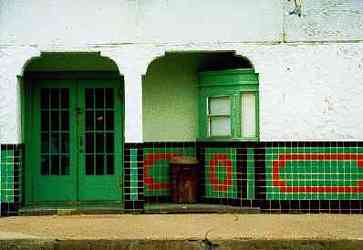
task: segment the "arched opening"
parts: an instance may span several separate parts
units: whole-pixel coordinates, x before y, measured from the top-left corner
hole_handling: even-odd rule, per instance
[[[143,129],[144,139],[148,146],[144,148],[144,196],[147,203],[145,209],[162,208],[166,202],[168,207],[174,201],[172,196],[174,181],[171,173],[170,160],[176,156],[187,156],[197,158],[201,163],[202,172],[199,181],[199,203],[211,202],[221,204],[232,199],[237,205],[241,196],[240,185],[242,181],[237,169],[234,149],[224,148],[200,150],[199,141],[205,141],[212,145],[214,141],[222,141],[226,142],[247,140],[254,141],[258,140],[258,76],[255,72],[252,64],[248,59],[228,52],[210,52],[168,53],[150,63],[146,74],[143,79]],[[218,166],[213,169],[210,162],[222,155],[227,160],[220,160],[225,163],[230,162],[229,168]],[[225,153],[234,152],[229,159]],[[224,183],[228,183],[226,187],[219,187]],[[215,115],[211,110],[217,110]]]
[[[194,141],[198,136],[198,104],[199,72],[206,71],[215,71],[233,69],[253,69],[253,66],[248,59],[240,56],[236,56],[233,52],[192,52],[188,53],[166,53],[166,55],[157,59],[150,63],[146,74],[143,79],[143,127],[144,141],[148,142],[167,141]]]
[[[122,181],[123,163],[124,83],[116,64],[110,59],[102,56],[98,53],[42,53],[40,57],[32,59],[25,67],[23,76],[22,93],[22,106],[23,136],[25,147],[25,206],[79,206],[85,204],[91,206],[96,205],[111,206],[115,205],[121,209],[123,194]]]

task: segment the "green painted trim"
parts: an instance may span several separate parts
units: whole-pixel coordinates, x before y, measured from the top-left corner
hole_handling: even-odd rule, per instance
[[[123,203],[123,197],[122,192],[123,188],[123,168],[119,166],[123,166],[123,144],[124,139],[123,132],[124,109],[123,100],[124,100],[123,91],[122,77],[110,74],[108,78],[106,72],[92,72],[91,76],[87,76],[87,72],[67,72],[63,74],[59,72],[55,73],[53,80],[52,78],[52,74],[48,72],[44,74],[43,72],[38,75],[36,74],[27,74],[27,78],[18,78],[24,80],[25,84],[21,88],[22,136],[25,145],[24,180],[24,190],[25,198],[24,196],[25,205],[30,205],[37,204],[34,198],[34,182],[32,179],[32,170],[31,165],[39,149],[36,149],[33,139],[39,140],[39,136],[32,136],[31,134],[36,132],[34,127],[38,127],[41,125],[35,126],[33,120],[35,117],[31,114],[36,114],[37,118],[41,114],[36,110],[35,103],[37,97],[33,98],[36,93],[37,85],[38,81],[55,80],[59,82],[67,82],[69,88],[69,81],[92,78],[107,80],[115,79],[119,80],[115,89],[115,113],[121,113],[121,115],[115,115],[115,124],[121,124],[121,126],[115,126],[115,140],[123,143],[116,143],[115,144],[115,156],[118,160],[115,159],[115,174],[117,168],[119,168],[120,191],[121,193],[120,198],[121,199],[115,202]],[[50,203],[57,203],[55,200]],[[109,201],[101,201],[105,203]],[[59,85],[55,86],[53,87],[59,87]],[[75,91],[79,93],[79,90]]]
[[[25,81],[34,80],[72,80],[70,79],[77,80],[97,80],[97,79],[101,80],[116,79],[123,80],[123,77],[119,72],[115,71],[101,71],[103,72],[97,71],[54,71],[32,71],[30,72],[26,72],[24,73],[24,77]]]
[[[235,74],[239,75],[244,74],[256,74],[254,70],[255,69],[240,68],[242,69],[232,69],[224,70],[208,71],[204,71],[199,73],[202,75],[218,75],[222,74],[224,75],[229,74],[233,75]]]
[[[199,131],[197,140],[202,141],[216,141],[221,140],[244,141],[259,141],[259,109],[258,74],[254,73],[254,71],[250,69],[234,69],[232,70],[201,72],[199,76],[200,82],[199,89],[200,87],[199,102]],[[231,97],[231,136],[225,136],[217,137],[209,136],[208,127],[209,127],[208,110],[208,97],[227,96]],[[241,108],[241,97],[243,93],[251,93],[255,95],[255,116],[256,123],[255,125],[256,133],[254,137],[243,137],[241,119],[243,116]]]
[[[256,141],[259,141],[260,139],[260,97],[259,93],[261,92],[257,91],[255,93],[256,97],[255,102],[256,108],[255,106],[256,114],[255,112],[256,118]]]
[[[233,113],[232,114],[232,125],[235,125],[231,127],[233,128],[233,136],[237,138],[242,138],[241,130],[242,126],[241,121],[242,114],[242,110],[238,107],[241,107],[241,93],[235,93],[233,94],[234,104],[232,108]]]
[[[231,70],[216,71],[200,72],[199,75],[199,84],[201,87],[212,86],[216,86],[251,85],[258,85],[258,74],[251,69],[235,69]]]

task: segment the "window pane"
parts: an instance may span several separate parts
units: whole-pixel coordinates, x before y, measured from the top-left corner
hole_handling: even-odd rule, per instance
[[[231,128],[230,121],[230,117],[211,117],[210,120],[210,136],[226,136],[231,135],[231,131],[230,126]]]
[[[246,94],[242,94],[241,99],[242,97],[241,103],[241,107],[242,113],[241,117],[242,135],[244,137],[255,137],[256,135],[256,118],[255,95],[252,93],[244,93]]]
[[[225,114],[229,115],[230,113],[230,97],[210,97],[209,100],[209,114],[214,115],[221,115]]]

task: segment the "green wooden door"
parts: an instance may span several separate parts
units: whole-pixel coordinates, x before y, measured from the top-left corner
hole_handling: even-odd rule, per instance
[[[119,200],[121,196],[120,191],[122,187],[121,174],[121,168],[114,165],[122,161],[122,111],[122,106],[119,88],[116,88],[115,82],[95,80],[89,81],[79,81],[80,101],[80,109],[82,114],[79,121],[80,156],[79,189],[79,199],[82,201]]]
[[[123,108],[119,81],[113,80],[42,80],[35,83],[32,92],[32,112],[30,129],[31,137],[28,147],[31,147],[28,164],[30,165],[32,178],[32,203],[42,203],[55,202],[59,203],[98,202],[121,202],[123,135],[122,126]]]

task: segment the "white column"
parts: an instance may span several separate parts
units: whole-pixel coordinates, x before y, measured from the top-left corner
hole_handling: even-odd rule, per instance
[[[143,132],[142,101],[142,77],[141,73],[135,72],[127,72],[124,76],[125,92],[124,90],[125,102],[125,142],[128,143],[143,142]]]
[[[165,52],[163,48],[157,47],[144,47],[126,46],[121,48],[111,48],[107,49],[105,48],[100,51],[102,56],[110,58],[117,64],[120,74],[124,76],[125,116],[125,129],[124,134],[126,143],[136,143],[143,142],[143,119],[142,112],[143,114],[142,103],[142,76],[145,75],[149,64],[155,59],[164,55]]]
[[[31,58],[40,56],[39,50],[32,48],[6,48],[4,49],[0,49],[0,144],[17,144],[22,142],[21,129],[21,105],[20,82],[16,76],[22,76],[25,65]]]
[[[20,98],[18,82],[16,75],[16,71],[7,71],[7,75],[0,77],[0,144],[16,144],[21,142],[20,129],[21,131],[20,122]]]

